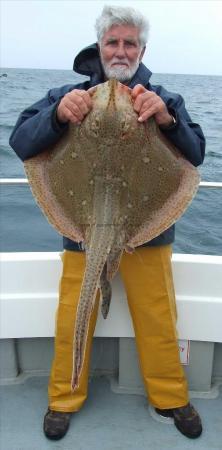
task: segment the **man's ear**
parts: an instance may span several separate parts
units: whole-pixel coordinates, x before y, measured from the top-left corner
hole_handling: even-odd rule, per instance
[[[140,61],[140,63],[144,55],[146,48],[146,46],[144,46],[142,50],[139,58]]]

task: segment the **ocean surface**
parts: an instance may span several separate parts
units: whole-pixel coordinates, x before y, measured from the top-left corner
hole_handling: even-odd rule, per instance
[[[0,76],[0,96],[1,100],[0,119],[0,178],[14,178],[25,177],[22,163],[8,144],[8,140],[20,112],[25,108],[44,96],[50,88],[78,82],[85,78],[71,71],[57,70],[21,69],[1,69],[0,74],[7,74],[7,76]],[[206,155],[204,163],[199,169],[202,181],[222,181],[222,76],[214,76],[180,75],[172,74],[154,74],[151,80],[152,84],[161,84],[168,90],[179,93],[184,97],[187,109],[193,120],[201,125],[207,140]],[[0,240],[2,252],[25,251],[60,251],[62,247],[62,239],[47,221],[35,203],[28,185],[1,185],[0,202],[1,215],[0,222]],[[222,189],[214,189],[200,188],[194,200],[186,212],[176,225],[176,240],[174,246],[174,252],[199,254],[222,255]]]

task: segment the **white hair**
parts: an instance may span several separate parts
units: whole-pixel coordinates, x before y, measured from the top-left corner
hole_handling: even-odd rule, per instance
[[[108,5],[103,8],[101,15],[97,19],[95,25],[97,36],[98,41],[100,44],[104,35],[112,26],[121,25],[126,25],[133,26],[139,29],[139,39],[141,47],[143,47],[147,44],[149,29],[149,22],[140,12],[133,9],[129,7],[124,7],[108,6]]]

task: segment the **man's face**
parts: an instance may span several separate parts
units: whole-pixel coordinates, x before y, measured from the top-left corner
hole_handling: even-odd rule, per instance
[[[100,55],[105,74],[107,78],[115,78],[120,81],[123,82],[129,81],[133,76],[138,68],[139,64],[142,59],[145,49],[141,47],[139,40],[139,31],[135,26],[121,25],[110,27],[110,29],[104,34],[100,47]]]

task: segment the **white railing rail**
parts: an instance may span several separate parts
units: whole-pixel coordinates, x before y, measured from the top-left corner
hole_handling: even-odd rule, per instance
[[[23,184],[27,184],[29,183],[27,178],[0,178],[0,184],[7,185]],[[199,185],[200,188],[222,188],[222,182],[213,182],[201,181]]]
[[[27,178],[0,178],[0,184],[8,185],[11,184],[27,184],[29,183]]]

